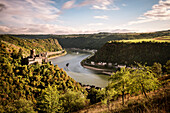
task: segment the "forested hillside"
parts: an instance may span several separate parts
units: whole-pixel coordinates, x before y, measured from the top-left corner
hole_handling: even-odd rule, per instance
[[[144,42],[146,41],[140,42],[129,42],[113,41],[109,41],[92,57],[89,59],[90,61],[99,62],[105,62],[110,63],[108,62],[115,64],[115,63],[120,64],[126,64],[130,65],[135,63],[133,62],[139,62],[143,64],[146,63],[149,65],[153,65],[154,62],[158,62],[162,64],[165,64],[170,58],[170,43],[166,42]]]
[[[156,38],[164,36],[170,36],[170,30],[166,30],[168,31],[163,31],[148,33],[107,33],[89,34],[83,34],[65,35],[12,35],[14,36],[27,39],[41,39],[52,38],[56,38],[62,46],[62,47],[67,48],[73,48],[90,49],[100,49],[107,41],[114,40],[122,40],[139,39],[147,39]]]
[[[48,112],[50,113],[55,111],[56,113],[57,111],[64,112],[69,112],[78,110],[88,104],[88,100],[86,98],[86,91],[82,88],[80,84],[66,74],[66,72],[59,68],[57,65],[55,66],[49,63],[46,63],[41,65],[37,63],[38,64],[30,65],[22,65],[22,61],[23,57],[22,55],[22,51],[18,51],[10,45],[3,41],[0,41],[0,90],[1,88],[0,95],[0,112],[19,112],[17,113],[24,112],[31,112],[31,113],[36,111],[43,112]],[[20,41],[22,42],[23,40],[17,40],[15,37],[14,43],[18,43],[18,45],[21,45]],[[29,45],[24,45],[27,46]]]
[[[8,35],[0,35],[0,40],[9,45],[10,46],[11,46],[17,50],[17,51],[21,48],[26,56],[29,55],[30,50],[35,49],[36,49],[36,52],[37,54],[41,52],[53,51],[57,51],[62,50],[62,48],[60,44],[58,43],[57,39],[51,39],[53,38],[45,39],[23,39]]]

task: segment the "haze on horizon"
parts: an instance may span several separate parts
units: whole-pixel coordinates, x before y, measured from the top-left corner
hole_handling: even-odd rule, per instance
[[[84,34],[88,33],[109,32],[118,32],[122,33],[127,32],[150,32],[170,29],[170,0],[0,0],[0,34]]]

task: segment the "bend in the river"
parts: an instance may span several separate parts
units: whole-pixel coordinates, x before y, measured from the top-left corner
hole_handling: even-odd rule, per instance
[[[108,80],[109,76],[101,74],[100,74],[96,71],[87,69],[81,66],[80,62],[84,59],[91,55],[90,53],[73,52],[68,52],[68,54],[64,56],[59,57],[49,60],[53,63],[51,64],[57,65],[61,68],[63,68],[67,73],[67,74],[78,82],[83,83],[81,84],[91,85],[95,85],[97,87],[103,87],[107,86],[108,82]],[[68,62],[69,64],[68,69],[66,65]]]

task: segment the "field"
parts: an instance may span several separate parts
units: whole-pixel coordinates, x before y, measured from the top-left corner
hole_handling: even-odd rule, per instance
[[[151,41],[154,42],[166,42],[170,43],[170,36],[161,36],[163,37],[159,37],[150,39],[140,39],[126,40],[122,40],[120,41],[127,42],[136,42],[134,43],[139,42],[144,42],[142,41],[147,42]]]

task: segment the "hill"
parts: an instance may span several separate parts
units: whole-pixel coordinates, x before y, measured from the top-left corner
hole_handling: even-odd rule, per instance
[[[22,50],[23,48],[24,56],[28,56],[30,54],[30,50],[34,49],[36,50],[36,54],[43,52],[54,52],[62,50],[62,48],[58,41],[56,40],[58,39],[51,39],[53,38],[45,39],[23,39],[8,35],[0,35],[0,40],[4,42],[2,43],[5,43],[10,46],[14,48],[18,51],[21,47]]]
[[[89,34],[82,34],[64,35],[13,35],[11,36],[19,37],[25,39],[43,39],[52,38],[56,38],[62,46],[62,47],[67,48],[72,48],[89,49],[100,49],[107,41],[114,40],[124,40],[141,39],[150,39],[165,36],[170,36],[170,30],[165,30],[167,31],[162,31],[147,33],[107,33]]]
[[[55,66],[49,63],[40,64],[36,63],[32,65],[23,65],[22,62],[23,58],[21,48],[25,48],[22,50],[27,50],[32,47],[33,47],[40,51],[49,50],[49,51],[61,49],[61,46],[56,45],[59,43],[55,39],[37,40],[28,39],[28,40],[5,36],[8,37],[3,40],[4,36],[2,36],[0,42],[0,90],[1,88],[0,95],[0,112],[7,112],[5,113],[14,112],[30,112],[32,113],[36,111],[41,112],[50,112],[59,110],[62,112],[69,112],[78,110],[88,104],[88,102],[86,99],[86,92],[83,87],[73,79],[67,75],[65,71],[57,66]],[[44,45],[49,45],[47,48],[42,46],[38,47],[41,43]],[[71,102],[73,103],[67,103],[67,99]]]
[[[165,64],[170,58],[170,43],[166,42],[158,42],[146,41],[142,40],[136,41],[137,40],[130,41],[126,40],[128,41],[110,41],[108,42],[100,49],[98,51],[94,56],[89,59],[89,61],[93,61],[97,63],[99,62],[103,62],[115,64],[115,63],[119,64],[123,64],[130,65],[135,63],[133,62],[139,62],[143,64],[146,63],[149,65],[153,65],[154,62],[158,62],[162,64]]]

